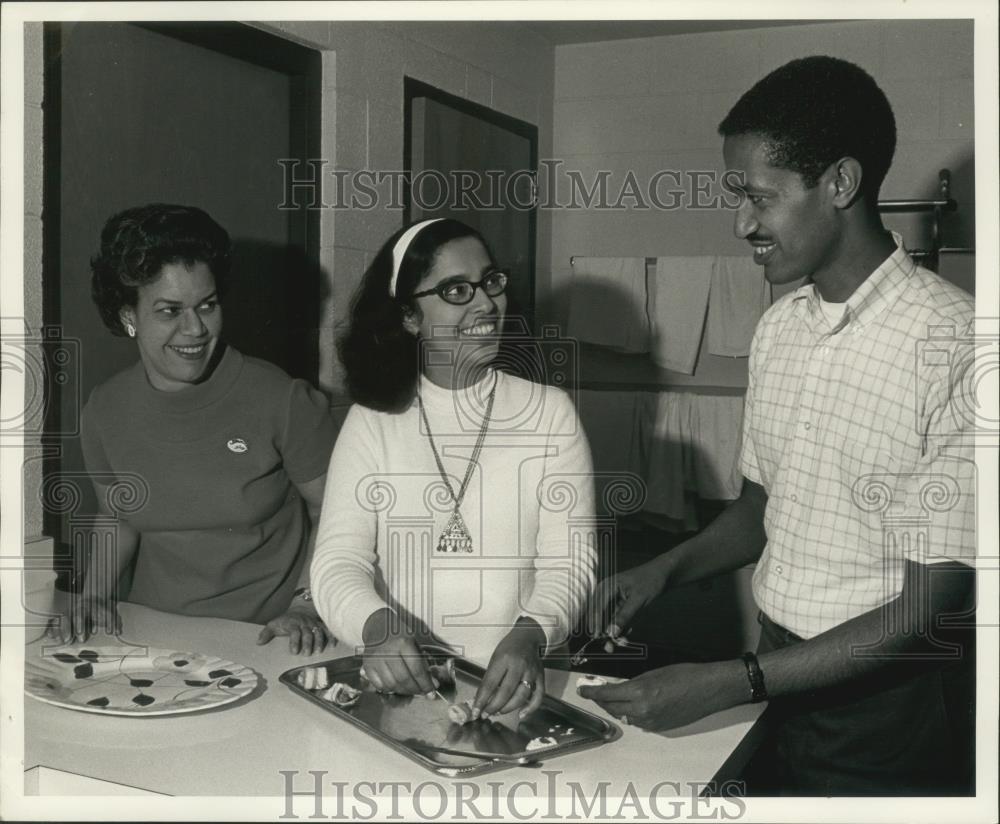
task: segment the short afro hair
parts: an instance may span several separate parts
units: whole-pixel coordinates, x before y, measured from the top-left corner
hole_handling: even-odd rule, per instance
[[[136,306],[138,288],[157,280],[165,264],[180,263],[190,267],[199,262],[205,263],[213,274],[218,295],[223,295],[228,284],[231,265],[231,242],[228,233],[205,212],[195,207],[170,204],[154,203],[124,210],[110,217],[102,230],[99,250],[91,259],[91,294],[103,321],[113,335],[124,335],[119,314],[124,306]]]
[[[771,72],[743,95],[720,124],[717,131],[724,137],[752,134],[761,136],[766,142],[769,162],[774,166],[797,172],[807,187],[814,187],[829,165],[845,155],[855,158],[863,168],[862,189],[869,199],[875,199],[892,161],[896,142],[895,118],[886,96],[867,72],[850,62],[827,56],[813,56],[792,61]]]

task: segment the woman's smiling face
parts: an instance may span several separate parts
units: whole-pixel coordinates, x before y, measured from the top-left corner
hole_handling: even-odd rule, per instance
[[[462,305],[450,304],[435,293],[413,300],[418,310],[406,320],[407,330],[422,338],[424,350],[422,368],[426,371],[435,366],[450,367],[453,371],[453,380],[460,384],[466,383],[461,376],[466,367],[490,363],[496,356],[499,345],[501,328],[507,305],[506,294],[490,298],[482,288],[477,288],[470,303]],[[476,237],[463,237],[447,242],[438,250],[432,268],[413,291],[421,292],[455,280],[465,280],[475,284],[480,282],[485,275],[496,268],[483,244]]]
[[[138,288],[136,306],[125,308],[122,313],[123,323],[131,322],[134,326],[141,359],[151,386],[162,391],[178,391],[205,378],[222,329],[222,314],[217,299],[215,279],[207,264],[198,261],[189,267],[181,261],[164,265],[157,280]]]

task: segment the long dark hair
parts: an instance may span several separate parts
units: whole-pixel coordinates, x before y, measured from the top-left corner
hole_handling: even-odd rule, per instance
[[[481,242],[492,260],[493,256],[486,242],[476,229],[454,219],[444,219],[424,226],[410,243],[402,259],[394,297],[388,293],[393,266],[392,248],[408,227],[398,230],[383,246],[370,265],[352,302],[349,329],[338,342],[338,354],[346,372],[347,387],[354,401],[377,411],[400,412],[408,408],[414,399],[420,372],[419,344],[416,338],[405,330],[403,322],[408,312],[413,310],[412,295],[417,285],[432,268],[441,247],[451,241],[472,236]]]

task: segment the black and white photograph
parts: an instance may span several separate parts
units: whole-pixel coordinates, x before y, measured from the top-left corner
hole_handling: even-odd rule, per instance
[[[2,276],[0,815],[4,820],[529,820],[996,822],[998,799],[998,483],[1000,368],[997,5],[983,0],[848,3],[442,2],[220,3],[6,3],[2,5]]]

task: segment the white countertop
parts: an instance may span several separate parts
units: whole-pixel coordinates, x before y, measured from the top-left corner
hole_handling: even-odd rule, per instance
[[[283,796],[287,779],[280,771],[294,771],[294,789],[307,791],[314,786],[310,771],[324,771],[323,782],[418,782],[442,779],[343,721],[325,713],[278,682],[279,674],[300,664],[351,654],[351,650],[340,646],[310,658],[288,654],[286,638],[257,647],[258,625],[230,621],[170,615],[131,604],[123,604],[124,642],[210,654],[254,668],[262,677],[263,688],[231,705],[192,714],[138,718],[95,715],[53,706],[25,697],[25,769],[41,766],[168,795]],[[666,734],[650,733],[628,726],[619,740],[596,748],[550,759],[541,769],[559,771],[563,779],[587,787],[610,781],[609,794],[621,796],[628,784],[649,788],[666,781],[675,783],[684,796],[690,783],[729,779],[749,755],[745,739],[762,711],[762,705],[743,705]],[[547,673],[547,693],[606,718],[600,707],[575,695],[576,674],[551,669]],[[547,781],[536,764],[464,779],[484,786],[489,782]],[[37,641],[27,647],[26,656],[40,654]]]

